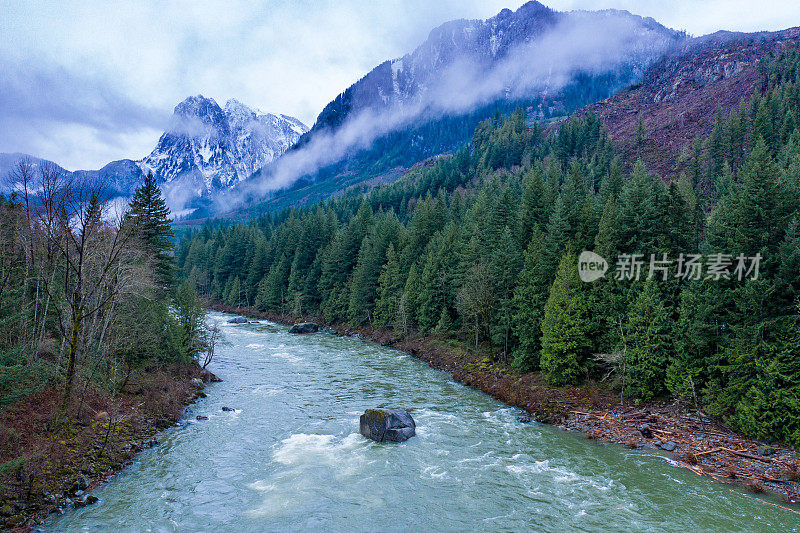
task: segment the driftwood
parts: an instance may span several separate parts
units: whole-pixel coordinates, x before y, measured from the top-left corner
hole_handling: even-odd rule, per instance
[[[593,439],[615,442],[632,447],[644,446],[657,448],[669,441],[676,443],[677,458],[667,460],[698,475],[708,476],[726,483],[734,482],[759,486],[763,483],[770,483],[770,490],[783,492],[787,501],[794,502],[797,498],[798,486],[795,479],[800,471],[800,459],[791,449],[778,445],[774,446],[777,455],[768,457],[757,454],[755,448],[760,444],[734,433],[727,427],[701,413],[687,415],[668,410],[629,408],[622,406],[615,409],[570,411],[573,424],[587,429]]]

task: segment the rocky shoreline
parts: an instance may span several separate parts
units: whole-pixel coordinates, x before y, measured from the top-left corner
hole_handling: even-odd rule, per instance
[[[138,453],[157,444],[156,436],[161,431],[177,424],[185,417],[185,407],[205,396],[204,385],[219,379],[211,373],[202,369],[196,364],[148,370],[131,382],[115,403],[103,398],[88,398],[86,406],[64,431],[54,432],[47,429],[52,405],[47,396],[58,397],[53,391],[42,391],[0,412],[0,424],[25,441],[18,444],[25,454],[25,460],[0,473],[0,531],[27,532],[53,514],[95,503],[98,499],[90,492],[130,464]]]
[[[583,432],[588,439],[627,447],[657,450],[672,464],[727,484],[741,486],[753,493],[774,493],[780,496],[786,510],[800,514],[800,509],[792,504],[800,503],[800,456],[794,448],[780,444],[759,442],[739,435],[718,420],[707,416],[700,410],[665,402],[621,402],[618,394],[602,383],[590,382],[579,387],[559,388],[550,387],[536,374],[520,374],[509,366],[435,338],[398,339],[390,332],[368,328],[353,329],[343,325],[329,325],[324,329],[332,334],[354,336],[409,353],[434,368],[449,372],[455,380],[482,391],[509,405],[524,409],[532,419],[567,430]],[[215,310],[292,325],[298,317],[211,304]]]

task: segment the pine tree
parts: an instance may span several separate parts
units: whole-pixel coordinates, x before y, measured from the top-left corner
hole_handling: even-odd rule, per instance
[[[721,346],[724,344],[723,331],[720,325],[725,321],[723,314],[730,303],[725,290],[720,284],[711,281],[701,282],[697,281],[689,284],[681,291],[678,307],[678,319],[675,326],[675,347],[667,369],[666,378],[666,385],[673,396],[696,403],[709,382],[719,376],[716,372],[720,359]]]
[[[418,305],[421,289],[421,283],[416,264],[414,264],[409,271],[401,298],[398,307],[395,330],[406,334],[416,324]]]
[[[511,337],[513,324],[514,306],[514,296],[515,288],[522,265],[523,258],[517,242],[512,235],[510,228],[506,227],[500,236],[490,257],[490,267],[497,297],[497,322],[494,343],[502,346],[504,358],[508,357],[513,341]]]
[[[739,181],[730,194],[722,198],[712,212],[709,224],[710,235],[709,240],[712,248],[723,253],[737,254],[742,253],[750,258],[760,252],[767,262],[773,259],[772,252],[776,252],[789,221],[789,215],[782,197],[778,177],[780,172],[768,152],[764,140],[759,138],[739,174]]]
[[[377,298],[373,315],[373,323],[376,327],[383,328],[393,327],[398,314],[398,308],[402,294],[403,282],[401,275],[397,256],[394,245],[390,243],[386,256],[386,260],[381,269],[381,273],[378,280]]]
[[[657,250],[657,232],[661,230],[659,216],[657,209],[658,195],[657,188],[663,188],[661,182],[654,179],[646,170],[642,161],[638,160],[634,167],[629,180],[623,186],[618,204],[619,208],[619,228],[620,250],[625,253],[644,253]]]
[[[533,371],[539,367],[539,358],[541,347],[541,324],[544,308],[549,292],[549,287],[542,277],[542,257],[544,242],[544,235],[538,228],[534,228],[533,235],[524,255],[524,265],[515,289],[514,300],[515,313],[514,318],[514,331],[519,341],[519,346],[514,356],[514,364],[520,371]]]
[[[625,377],[625,395],[646,400],[662,395],[665,388],[665,370],[671,355],[674,338],[669,310],[665,307],[655,277],[647,282],[628,312],[628,332],[625,356],[625,367],[627,375]]]
[[[155,262],[160,283],[164,289],[170,288],[174,282],[175,272],[174,259],[172,255],[173,245],[171,240],[174,236],[169,219],[170,212],[153,175],[148,173],[143,184],[136,190],[133,198],[130,203],[130,208],[127,217],[135,231],[139,234],[148,252]]]
[[[546,195],[545,185],[541,168],[538,166],[524,175],[524,188],[519,213],[519,217],[517,235],[520,246],[524,247],[530,241],[534,226],[538,226],[541,231],[546,225],[549,214],[549,207],[547,203],[548,199]]]
[[[456,228],[450,224],[447,229],[434,235],[429,244],[420,278],[420,288],[417,317],[420,330],[426,332],[433,330],[439,321],[443,308],[448,310],[454,306],[455,294],[454,277],[456,269],[457,259],[455,248]]]
[[[449,310],[443,307],[441,315],[434,330],[435,333],[442,335],[447,335],[452,332],[454,323]]]

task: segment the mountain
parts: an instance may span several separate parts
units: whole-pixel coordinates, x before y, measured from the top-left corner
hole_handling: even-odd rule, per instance
[[[646,71],[640,83],[609,98],[582,109],[579,114],[593,112],[602,122],[617,145],[619,151],[630,165],[640,156],[649,169],[669,178],[679,176],[682,171],[689,171],[695,139],[711,134],[718,111],[724,116],[764,88],[765,82],[758,65],[760,60],[789,46],[800,44],[800,26],[775,32],[741,33],[723,31],[690,40],[672,50]],[[645,131],[642,146],[637,146],[635,133],[640,119]]]
[[[197,194],[203,194],[213,190],[232,186],[279,156],[295,143],[308,128],[297,119],[284,115],[266,114],[250,108],[236,100],[229,100],[223,109],[212,99],[199,95],[188,98],[176,106],[168,129],[160,138],[152,153],[137,163],[144,172],[152,172],[162,182],[170,183],[178,180],[194,182],[198,185]]]
[[[421,103],[425,107],[458,107],[461,99],[466,107],[498,98],[528,97],[561,88],[567,81],[561,75],[573,75],[582,70],[598,74],[601,69],[627,69],[631,78],[640,76],[649,63],[658,58],[668,46],[681,39],[683,35],[652,20],[618,10],[558,12],[532,0],[515,11],[505,9],[488,20],[459,20],[448,22],[432,30],[425,42],[412,52],[400,58],[382,63],[326,105],[304,142],[318,131],[336,129],[357,113]],[[599,60],[596,53],[609,46],[614,47],[616,54]],[[569,47],[577,51],[594,50],[594,55],[578,60]],[[536,56],[545,51],[555,54],[552,61]],[[594,30],[593,34],[580,35],[589,28]],[[567,61],[566,69],[554,63]],[[584,37],[571,42],[572,37]],[[460,79],[452,79],[456,73]]]
[[[513,111],[516,106],[528,108],[530,118],[546,121],[564,116],[587,104],[605,99],[625,87],[640,81],[645,70],[668,50],[682,44],[687,36],[648,19],[618,10],[558,12],[532,0],[515,11],[505,9],[488,20],[453,20],[432,30],[423,44],[402,57],[381,63],[326,105],[311,128],[286,155],[240,185],[238,198],[266,210],[317,200],[360,182],[390,180],[421,160],[454,150],[466,143],[480,120]]]
[[[14,173],[20,160],[27,159],[35,169],[43,165],[53,165],[56,170],[62,172],[67,173],[67,171],[53,162],[22,153],[0,153],[0,192],[9,191],[18,189],[15,178]]]
[[[281,155],[300,138],[308,129],[303,123],[293,117],[263,113],[232,99],[227,102],[223,110],[214,99],[199,95],[190,97],[176,106],[168,129],[160,138],[154,150],[142,160],[123,159],[109,163],[99,170],[79,170],[71,173],[75,177],[104,184],[109,196],[130,196],[142,181],[146,173],[152,172],[160,183],[174,212],[179,215],[192,210],[186,206],[198,197],[231,187]],[[23,154],[0,154],[0,176],[5,176],[19,160],[26,157],[35,164],[54,163]],[[13,183],[0,190],[13,189]],[[56,165],[61,172],[70,173]]]

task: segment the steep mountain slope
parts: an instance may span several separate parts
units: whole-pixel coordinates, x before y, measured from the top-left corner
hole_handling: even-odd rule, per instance
[[[800,28],[791,28],[778,32],[742,33],[720,32],[691,40],[668,54],[650,67],[644,75],[641,83],[606,100],[588,106],[579,113],[594,112],[606,127],[629,164],[641,157],[649,169],[668,177],[674,177],[687,168],[691,159],[694,139],[710,135],[718,111],[725,115],[763,88],[764,80],[757,69],[759,60],[789,45],[800,43]],[[641,118],[644,134],[640,144],[636,143],[636,132]]]
[[[519,105],[531,109],[530,116],[541,121],[565,115],[586,104],[608,97],[622,88],[640,80],[648,66],[685,39],[685,35],[624,11],[576,12],[560,13],[532,0],[514,12],[506,9],[488,20],[456,20],[434,29],[424,43],[403,57],[380,64],[324,107],[312,129],[283,157],[237,187],[236,195],[223,195],[215,209],[225,211],[233,204],[244,203],[251,213],[324,198],[354,184],[370,180],[388,181],[422,160],[451,151],[468,141],[478,121],[500,113],[507,114]]]
[[[563,13],[554,11],[535,1],[530,1],[514,12],[507,8],[488,20],[457,20],[446,23],[432,30],[427,40],[412,52],[400,58],[384,62],[346,90],[324,108],[311,130],[301,142],[307,142],[317,131],[336,129],[356,114],[369,110],[375,111],[412,105],[449,111],[461,111],[498,98],[523,98],[559,89],[578,71],[594,74],[610,70],[627,70],[630,78],[640,77],[648,64],[659,57],[666,48],[681,38],[680,34],[664,27],[653,20],[614,10],[594,12],[582,11]],[[594,57],[575,58],[575,52],[594,51]],[[583,30],[595,32],[589,40]],[[603,58],[598,52],[614,52]],[[540,57],[545,52],[552,54],[552,58]]]
[[[164,186],[173,205],[182,204],[191,198],[234,185],[285,152],[308,129],[299,120],[283,115],[266,114],[252,109],[235,100],[229,100],[223,109],[212,99],[199,95],[188,98],[176,106],[168,129],[161,137],[152,153],[137,163],[144,173],[152,172]]]

